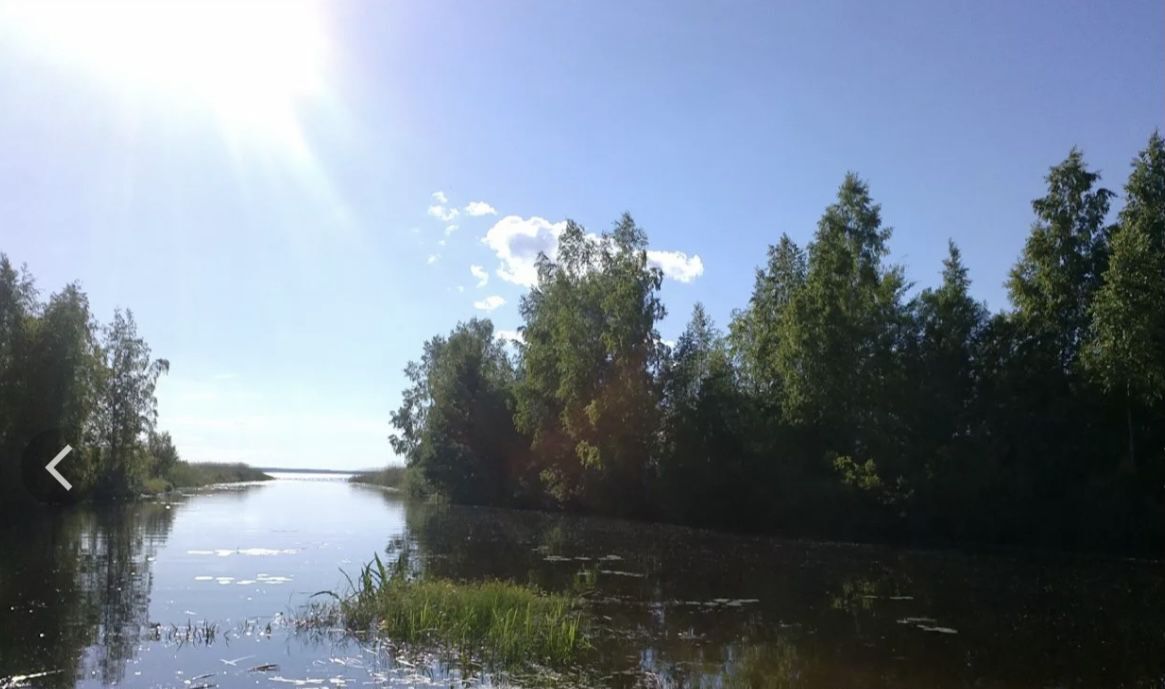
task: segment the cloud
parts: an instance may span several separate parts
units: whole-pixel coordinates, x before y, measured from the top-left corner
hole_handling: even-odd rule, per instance
[[[488,312],[492,311],[505,304],[505,299],[498,295],[492,295],[474,302],[473,306],[477,309]]]
[[[513,214],[501,219],[488,230],[481,241],[494,252],[502,263],[496,272],[498,276],[505,281],[528,287],[533,286],[537,280],[536,260],[540,252],[552,257],[556,254],[559,237],[566,227],[565,220],[554,224],[543,218],[535,216],[525,219]]]
[[[688,256],[685,252],[673,251],[647,250],[648,265],[659,267],[665,276],[684,283],[689,283],[703,274],[704,270],[703,262],[699,255]]]
[[[436,254],[430,254],[426,260],[427,265],[431,265],[435,263],[439,260],[439,256]]]
[[[455,224],[447,225],[444,231],[445,236],[449,236],[458,229],[459,226]]]
[[[465,212],[470,216],[496,215],[497,213],[496,209],[489,204],[483,201],[472,201],[465,208]]]
[[[448,198],[444,192],[440,191],[435,191],[431,196],[433,203],[428,209],[428,214],[447,223],[451,221],[459,215],[459,211],[455,208],[447,208]],[[447,234],[451,231],[447,230]]]
[[[498,220],[487,232],[481,241],[496,254],[501,263],[496,272],[502,280],[526,287],[533,287],[537,281],[536,261],[539,253],[544,253],[552,260],[556,258],[559,238],[566,226],[566,221],[554,223],[537,216],[527,218],[511,215]],[[665,277],[688,284],[704,273],[704,265],[699,255],[690,255],[681,251],[647,250],[647,258],[650,265],[660,268]],[[588,238],[597,241],[597,235],[587,234]]]
[[[428,209],[428,214],[445,222],[449,222],[459,216],[459,211],[455,208],[448,208],[440,204],[433,204]]]
[[[483,287],[488,283],[489,278],[489,274],[482,266],[476,265],[470,265],[470,271],[471,275],[478,280],[477,286],[478,288]]]
[[[516,329],[500,329],[495,332],[495,338],[506,342],[515,341],[524,344],[524,338],[521,332]]]

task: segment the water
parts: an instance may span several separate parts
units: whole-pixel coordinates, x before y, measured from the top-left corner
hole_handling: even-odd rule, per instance
[[[1165,575],[1161,563],[1027,555],[970,555],[849,545],[794,543],[611,520],[474,508],[439,508],[406,502],[394,494],[337,480],[299,480],[289,476],[276,481],[112,507],[76,509],[53,519],[0,530],[0,678],[46,672],[30,684],[48,687],[160,687],[456,685],[459,679],[332,631],[296,632],[286,620],[322,590],[343,590],[344,576],[377,553],[387,558],[409,548],[419,564],[440,575],[461,578],[503,577],[559,591],[585,584],[599,630],[585,661],[584,683],[595,686],[702,687],[1165,687]]]

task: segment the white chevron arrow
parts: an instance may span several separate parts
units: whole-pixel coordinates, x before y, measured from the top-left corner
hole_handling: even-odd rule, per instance
[[[63,475],[58,472],[55,468],[73,449],[70,445],[66,445],[45,467],[46,471],[59,483],[64,487],[66,491],[71,490],[71,484]]]

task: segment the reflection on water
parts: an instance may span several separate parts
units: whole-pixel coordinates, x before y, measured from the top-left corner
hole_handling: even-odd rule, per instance
[[[51,519],[38,519],[0,530],[0,603],[0,678],[40,671],[52,672],[37,681],[40,686],[59,687],[73,686],[79,678],[92,677],[107,685],[122,681],[126,662],[133,657],[146,619],[152,582],[151,561],[170,528],[175,514],[168,504],[141,503],[108,510],[73,510]]]
[[[587,683],[615,687],[1165,687],[1165,600],[1159,563],[1071,558],[1063,556],[972,555],[831,544],[790,543],[622,521],[500,510],[407,504],[394,494],[335,481],[294,480],[203,493],[165,501],[79,509],[0,531],[0,678],[51,670],[33,684],[48,687],[118,685],[131,687],[301,683],[305,685],[422,684],[441,678],[335,634],[297,635],[282,622],[320,590],[342,588],[343,576],[378,552],[392,557],[408,549],[413,566],[456,579],[504,578],[583,595],[595,621],[594,646],[585,657]]]

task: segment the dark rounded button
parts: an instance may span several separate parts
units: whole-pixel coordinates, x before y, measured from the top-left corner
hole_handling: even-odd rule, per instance
[[[75,468],[81,464],[76,439],[70,438],[61,429],[50,429],[37,434],[26,446],[22,456],[22,481],[27,491],[36,499],[42,502],[53,504],[66,504],[76,501],[78,493]],[[48,467],[55,459],[59,460],[51,467],[59,477],[50,472]]]

